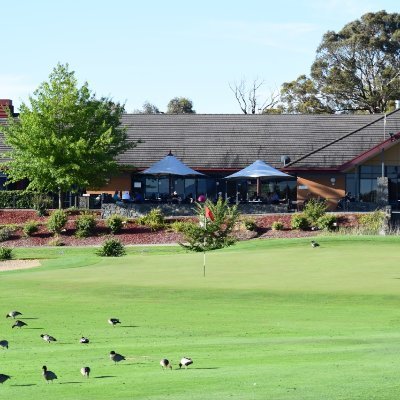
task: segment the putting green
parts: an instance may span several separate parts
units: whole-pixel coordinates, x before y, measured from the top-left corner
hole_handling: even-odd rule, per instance
[[[129,248],[127,256],[118,259],[97,257],[93,248],[16,249],[18,258],[41,259],[42,267],[0,273],[1,310],[0,340],[9,340],[9,349],[0,349],[0,373],[11,375],[12,379],[0,386],[0,398],[37,399],[199,399],[397,399],[400,340],[400,239],[395,237],[321,237],[319,248],[312,249],[308,239],[252,241],[206,255],[206,278],[203,277],[203,254],[186,253],[178,247]],[[28,327],[11,329],[13,321],[4,317],[10,310],[19,310]],[[56,382],[47,384],[41,376],[42,364],[59,375]],[[114,366],[107,355],[112,349],[128,359]],[[195,361],[187,370],[179,370],[178,363],[184,355]],[[172,361],[174,370],[163,371],[158,362],[165,357]],[[44,332],[56,337],[58,342],[48,344],[39,337]],[[79,371],[82,366],[90,366],[92,373],[89,379],[82,378]],[[109,317],[118,317],[122,323],[114,328],[106,322]],[[90,345],[80,345],[79,339],[82,335],[90,338]]]

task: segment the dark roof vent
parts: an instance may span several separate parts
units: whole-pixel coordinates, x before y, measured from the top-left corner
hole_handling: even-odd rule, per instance
[[[280,160],[283,164],[283,166],[285,166],[290,163],[291,160],[289,156],[285,155],[282,155],[280,159]]]

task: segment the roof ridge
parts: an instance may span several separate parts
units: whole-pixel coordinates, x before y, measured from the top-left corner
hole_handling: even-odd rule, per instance
[[[378,116],[374,121],[370,122],[363,126],[332,141],[328,143],[323,145],[316,149],[306,154],[286,165],[286,167],[290,167],[297,163],[297,162],[301,161],[310,156],[346,138],[378,122],[379,121],[388,117],[395,113],[400,111],[400,109],[396,109],[388,114],[377,114]]]

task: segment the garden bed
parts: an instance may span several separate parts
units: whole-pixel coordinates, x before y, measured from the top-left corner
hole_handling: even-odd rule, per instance
[[[47,217],[39,217],[34,210],[0,210],[0,225],[16,225],[9,239],[2,242],[2,245],[9,247],[29,247],[53,245],[54,237],[46,228]],[[272,238],[291,238],[315,236],[319,231],[303,231],[290,229],[290,222],[293,214],[271,214],[267,215],[248,217],[255,221],[257,227],[256,231],[250,231],[243,229],[236,231],[235,235],[238,240],[249,240],[255,238],[267,239]],[[138,224],[133,220],[129,220],[124,226],[121,232],[114,236],[126,245],[170,244],[182,242],[184,236],[180,233],[174,232],[169,229],[162,229],[154,232],[149,228]],[[79,213],[75,212],[69,215],[66,227],[59,237],[59,244],[67,246],[100,246],[110,234],[104,220],[97,218],[97,227],[91,236],[87,238],[75,238],[75,221]],[[38,232],[29,237],[24,236],[22,229],[24,222],[35,220],[40,224]],[[357,225],[356,215],[347,214],[338,216],[338,222],[340,226],[347,227]],[[283,230],[272,230],[271,225],[277,221],[283,222]]]

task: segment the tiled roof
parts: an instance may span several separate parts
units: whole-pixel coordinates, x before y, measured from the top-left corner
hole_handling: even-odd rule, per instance
[[[127,128],[127,133],[130,140],[142,139],[144,142],[137,147],[126,152],[119,157],[119,164],[130,165],[145,169],[162,158],[170,151],[182,161],[194,169],[211,169],[216,168],[238,170],[260,159],[277,168],[282,168],[281,156],[286,155],[291,158],[293,167],[306,167],[323,168],[347,161],[367,148],[374,146],[377,140],[383,140],[383,135],[378,135],[382,130],[382,115],[292,115],[196,114],[176,115],[160,114],[156,115],[134,114],[125,114],[122,118],[122,125]],[[7,149],[2,140],[0,140],[0,154]],[[336,141],[345,145],[327,145]],[[367,134],[353,134],[360,129]],[[388,122],[387,133],[392,128]],[[338,140],[343,137],[350,138]],[[400,113],[397,114],[400,121]]]
[[[126,126],[129,138],[133,140],[140,139],[145,141],[137,147],[119,156],[120,163],[134,165],[140,168],[144,168],[161,159],[170,151],[186,164],[195,169],[223,168],[228,169],[241,169],[256,160],[260,159],[275,167],[282,168],[281,155],[288,155],[293,161],[314,150],[374,121],[379,120],[380,115],[246,115],[242,114],[228,115],[150,115],[124,114],[121,125]]]
[[[386,127],[384,127],[384,116],[379,115],[377,119],[356,130],[318,148],[293,161],[289,165],[290,168],[298,169],[301,168],[313,168],[316,166],[323,168],[337,168],[384,141],[384,132],[386,141],[389,137],[389,133],[396,133],[400,132],[400,110],[397,110],[387,115],[386,120]]]

